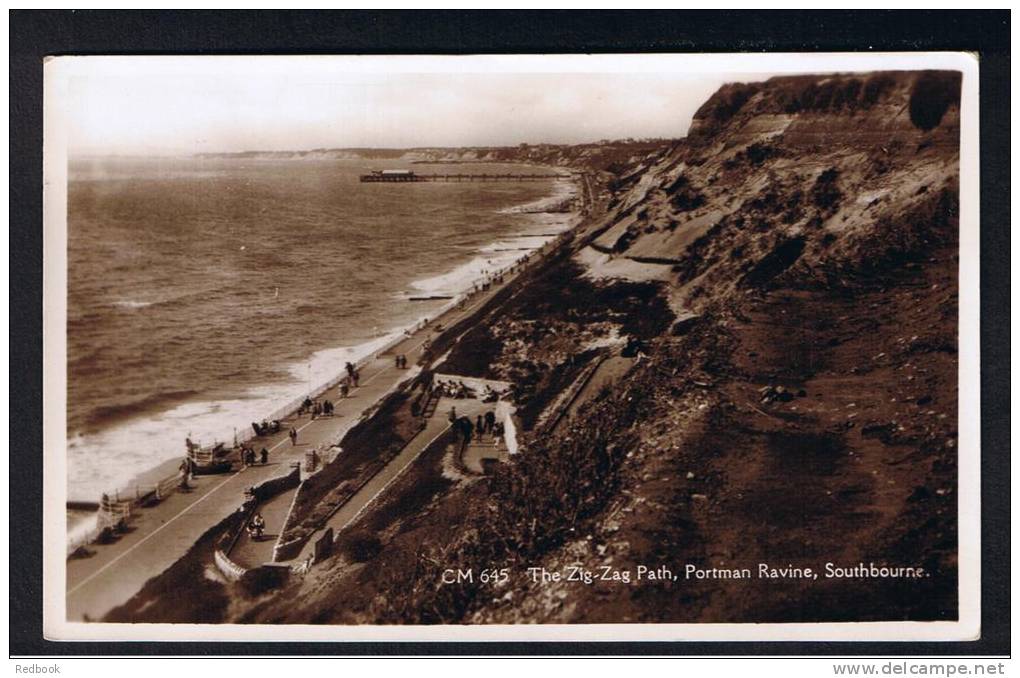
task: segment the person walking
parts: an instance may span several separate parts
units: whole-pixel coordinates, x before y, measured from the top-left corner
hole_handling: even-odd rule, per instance
[[[357,389],[359,385],[360,375],[359,370],[355,369],[352,374],[353,386]]]
[[[292,447],[296,446],[296,442],[298,434],[295,428],[291,428],[288,434],[292,443]]]
[[[179,470],[181,475],[180,488],[184,490],[190,489],[188,483],[191,472],[191,458],[185,457],[179,467]],[[104,492],[102,504],[108,504],[108,499]]]
[[[263,447],[260,452],[261,464],[265,466],[268,462],[269,453],[267,448]]]

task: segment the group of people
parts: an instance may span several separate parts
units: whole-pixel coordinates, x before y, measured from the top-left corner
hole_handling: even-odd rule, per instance
[[[257,422],[252,422],[251,425],[256,436],[259,437],[276,433],[280,431],[281,427],[279,420],[274,420],[270,422],[263,420],[261,423]]]
[[[333,416],[335,408],[334,404],[330,400],[326,399],[321,402],[317,401],[312,401],[311,397],[306,397],[299,409],[298,414],[300,415],[306,412],[310,412],[312,420],[320,416]]]
[[[247,524],[246,529],[251,539],[255,541],[259,541],[262,539],[266,525],[265,520],[259,512],[255,512],[251,519]]]
[[[475,397],[475,392],[461,381],[438,381],[433,383],[433,393],[437,394],[441,397],[446,397],[460,399]]]
[[[458,416],[455,406],[450,411],[448,418],[451,423],[462,436],[465,443],[469,443],[473,439],[480,442],[485,434],[491,434],[494,440],[493,444],[498,447],[505,431],[504,423],[497,421],[494,411],[488,411],[483,414],[478,414],[474,422],[467,416]]]
[[[398,369],[407,369],[407,360],[406,355],[402,354],[397,354],[395,357],[395,367]]]
[[[445,397],[458,399],[475,398],[480,398],[482,402],[489,403],[497,401],[501,397],[502,393],[492,388],[489,384],[485,384],[483,391],[479,394],[476,390],[464,384],[463,381],[451,381],[437,381],[432,384],[432,393],[441,397]]]
[[[242,446],[241,451],[241,458],[242,462],[245,467],[256,465],[256,453],[253,447],[247,446]],[[267,448],[263,447],[259,454],[260,463],[263,465],[267,464],[269,455]]]

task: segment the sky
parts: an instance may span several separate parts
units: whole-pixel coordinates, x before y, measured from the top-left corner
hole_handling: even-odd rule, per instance
[[[889,54],[796,54],[699,54],[392,56],[124,56],[56,57],[45,63],[47,135],[63,144],[69,154],[174,154],[353,147],[498,146],[525,143],[581,143],[607,139],[685,136],[695,110],[724,82],[763,80],[776,74],[863,71],[940,66],[958,67],[960,55],[945,53]]]
[[[388,63],[386,58],[244,58],[102,58],[74,57],[63,89],[49,100],[65,111],[69,154],[170,154],[256,150],[303,150],[346,147],[499,146],[526,143],[581,143],[606,139],[684,136],[695,111],[722,83],[735,79],[733,74],[709,74],[667,69],[636,69],[617,72],[566,72],[549,63],[552,72],[513,72],[513,63],[502,62],[501,67],[440,61],[440,66],[415,63],[406,59]]]

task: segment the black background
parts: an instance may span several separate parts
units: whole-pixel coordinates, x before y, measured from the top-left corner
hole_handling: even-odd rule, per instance
[[[1009,11],[740,11],[392,11],[388,12],[248,11],[10,11],[10,235],[10,651],[12,655],[427,654],[825,654],[876,655],[1008,654],[1010,621],[1009,538],[1009,111]],[[45,56],[76,54],[370,54],[533,53],[905,51],[919,50],[971,51],[980,57],[981,202],[982,594],[982,639],[965,643],[694,643],[213,643],[53,643],[42,638],[42,75]]]

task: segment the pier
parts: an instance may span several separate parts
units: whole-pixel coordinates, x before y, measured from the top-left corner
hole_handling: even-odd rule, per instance
[[[571,175],[557,174],[514,173],[496,174],[483,173],[427,174],[419,174],[412,171],[398,170],[382,170],[360,176],[360,181],[367,183],[379,182],[384,183],[433,182],[514,182],[558,180],[570,179]]]

